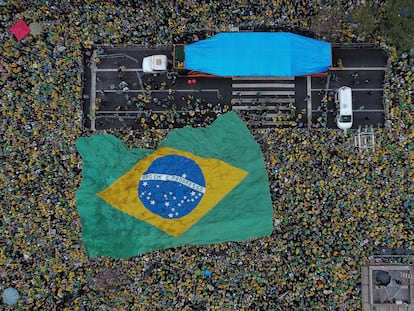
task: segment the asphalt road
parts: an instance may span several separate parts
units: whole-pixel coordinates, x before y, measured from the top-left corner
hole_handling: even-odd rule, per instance
[[[253,127],[296,126],[325,126],[329,128],[336,129],[333,95],[336,89],[342,86],[350,86],[353,90],[353,110],[354,118],[353,129],[367,125],[378,127],[384,125],[383,84],[387,57],[381,49],[373,47],[349,46],[333,46],[333,67],[326,77],[266,77],[196,78],[196,84],[188,84],[188,77],[173,77],[166,74],[142,74],[142,57],[158,54],[166,54],[171,58],[172,47],[145,48],[141,47],[102,47],[97,47],[90,57],[86,55],[86,68],[84,76],[84,105],[85,127],[99,129],[127,127],[136,128],[141,127],[141,118],[150,119],[153,114],[160,114],[164,111],[175,111],[181,115],[182,122],[174,122],[173,127],[185,126],[185,118],[190,117],[189,110],[196,110],[196,117],[215,116],[211,111],[218,111],[226,104],[246,117]],[[325,95],[329,100],[326,107],[321,103]],[[202,115],[200,111],[209,111]],[[343,64],[338,67],[338,60]]]

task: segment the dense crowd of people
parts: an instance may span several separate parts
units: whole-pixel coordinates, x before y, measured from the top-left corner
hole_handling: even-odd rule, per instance
[[[182,32],[204,29],[225,30],[231,24],[283,24],[308,27],[325,5],[343,2],[318,0],[232,1],[40,1],[0,0],[0,89],[1,117],[0,132],[1,150],[0,292],[10,287],[17,289],[20,295],[17,305],[0,307],[6,310],[355,310],[361,308],[361,265],[366,264],[376,247],[413,247],[413,122],[413,71],[407,55],[392,59],[385,85],[386,125],[375,130],[377,144],[373,152],[359,152],[354,149],[352,138],[334,130],[300,128],[251,130],[262,148],[269,174],[269,181],[274,209],[274,231],[270,237],[239,243],[226,243],[201,246],[187,246],[155,252],[125,260],[106,258],[88,258],[82,243],[80,218],[76,210],[75,193],[81,181],[80,159],[74,144],[78,137],[90,134],[82,127],[82,51],[89,49],[92,43],[153,45],[170,43]],[[140,131],[109,130],[131,147],[155,147],[166,136],[166,130],[149,129]],[[20,19],[41,23],[43,32],[18,41],[8,29]],[[356,38],[351,29],[344,29],[337,39],[342,42]]]

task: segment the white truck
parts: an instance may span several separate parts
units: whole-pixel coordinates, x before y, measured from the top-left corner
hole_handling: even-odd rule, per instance
[[[167,56],[165,55],[154,55],[143,58],[142,69],[144,73],[159,73],[166,72],[168,63]]]

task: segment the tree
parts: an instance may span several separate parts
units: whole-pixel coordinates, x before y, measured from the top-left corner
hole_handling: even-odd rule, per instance
[[[372,6],[366,2],[365,4],[357,6],[352,13],[352,17],[353,21],[356,25],[356,29],[359,35],[361,35],[365,37],[369,37],[374,35],[378,31],[379,21],[378,17],[380,13],[378,7]]]
[[[361,5],[359,5],[352,11],[352,17],[359,35],[366,37],[376,37],[381,36],[390,44],[394,45],[400,53],[408,51],[414,47],[414,1],[410,0],[395,0],[391,1],[385,1],[384,5],[373,4],[368,1]]]
[[[408,51],[414,47],[414,2],[411,0],[396,0],[390,1],[385,5],[384,13],[384,17],[381,23],[380,28],[384,33],[388,41],[396,46],[399,52],[404,52]]]
[[[345,18],[346,20],[346,15],[343,8],[341,6],[333,5],[328,5],[322,10],[315,14],[311,19],[311,23],[310,30],[320,35],[328,36],[333,35],[337,32],[341,30],[341,25]]]

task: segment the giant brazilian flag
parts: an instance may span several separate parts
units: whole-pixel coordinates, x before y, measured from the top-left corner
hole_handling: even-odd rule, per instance
[[[97,135],[87,138],[79,138],[76,144],[83,160],[82,183],[76,194],[77,206],[82,222],[82,237],[88,253],[92,257],[101,255],[124,258],[156,250],[189,244],[204,244],[228,241],[242,241],[272,234],[272,208],[266,171],[262,155],[259,147],[244,124],[234,111],[220,116],[211,126],[204,128],[196,128],[187,127],[170,132],[157,150],[127,148],[120,140],[111,135]]]

